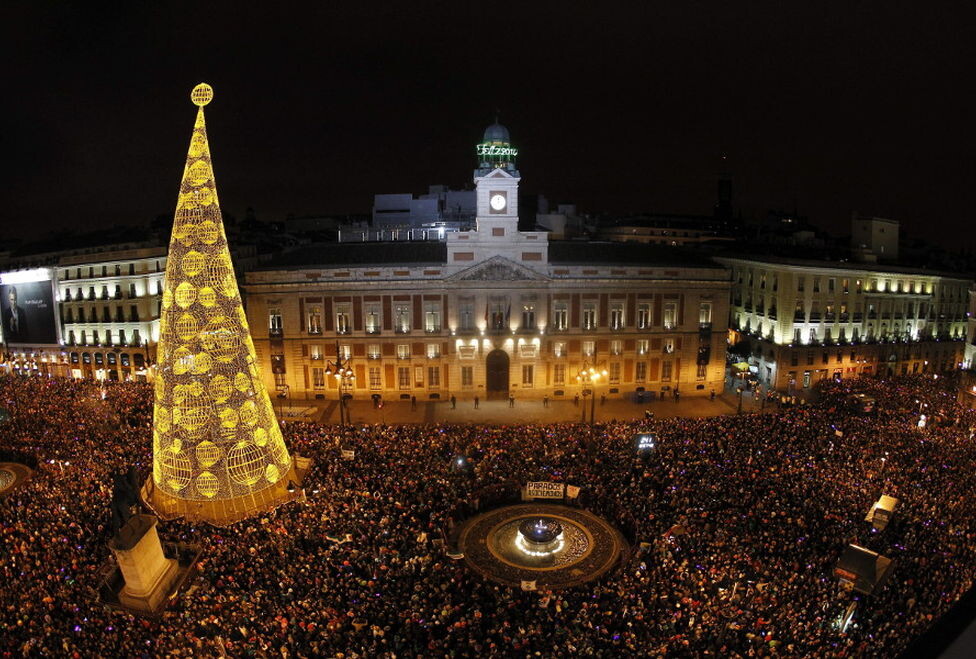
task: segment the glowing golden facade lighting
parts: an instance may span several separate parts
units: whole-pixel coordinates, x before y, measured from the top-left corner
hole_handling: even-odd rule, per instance
[[[153,474],[144,491],[146,500],[161,517],[183,516],[216,524],[230,523],[272,508],[294,496],[286,486],[294,477],[293,466],[261,377],[236,281],[221,217],[202,107],[213,99],[213,89],[202,83],[191,92],[191,101],[199,106],[180,188],[165,274],[160,323],[153,428]]]

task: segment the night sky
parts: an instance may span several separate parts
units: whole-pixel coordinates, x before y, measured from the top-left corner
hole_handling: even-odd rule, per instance
[[[829,231],[847,232],[851,210],[900,219],[905,231],[951,246],[976,246],[971,229],[976,172],[973,11],[970,3],[862,2],[645,3],[624,11],[608,3],[384,3],[352,3],[344,10],[319,2],[315,8],[253,9],[221,3],[23,3],[5,6],[2,31],[6,93],[2,108],[3,223],[7,235],[31,237],[54,231],[146,222],[173,210],[195,111],[187,95],[196,82],[207,81],[216,91],[206,115],[222,207],[239,218],[250,205],[264,221],[292,214],[369,213],[374,192],[424,192],[429,183],[470,186],[475,144],[497,109],[518,148],[523,190],[594,212],[712,213],[716,175],[725,168],[734,175],[734,205],[748,216],[764,216],[770,208],[795,209]]]

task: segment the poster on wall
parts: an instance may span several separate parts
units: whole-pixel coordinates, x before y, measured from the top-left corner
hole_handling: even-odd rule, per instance
[[[51,281],[45,270],[26,272],[22,271],[0,275],[0,316],[4,341],[9,344],[55,345],[59,343],[57,314]],[[34,281],[27,281],[34,276]]]

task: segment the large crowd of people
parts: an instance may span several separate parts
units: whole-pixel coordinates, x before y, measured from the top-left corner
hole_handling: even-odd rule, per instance
[[[823,383],[817,404],[768,413],[603,424],[366,426],[352,429],[292,422],[284,429],[291,452],[313,457],[304,500],[222,530],[178,521],[160,524],[162,538],[203,545],[199,574],[158,619],[142,618],[98,604],[96,593],[110,553],[112,474],[135,465],[143,476],[149,472],[152,393],[148,384],[0,377],[0,403],[11,415],[0,427],[0,450],[37,466],[33,479],[0,501],[0,657],[39,656],[215,657],[706,656],[893,656],[924,631],[972,586],[976,570],[976,518],[969,512],[976,493],[975,416],[958,405],[947,378],[908,377]],[[527,592],[490,582],[447,555],[443,540],[460,521],[458,504],[497,482],[551,480],[581,486],[583,505],[632,531],[635,552],[598,582],[555,592]],[[872,597],[860,597],[853,624],[842,630],[837,621],[856,595],[840,590],[832,569],[848,543],[864,545],[894,559],[894,577]],[[881,493],[901,499],[893,522],[881,533],[873,532],[864,515]],[[855,390],[877,398],[877,413],[863,416],[848,401]],[[648,429],[658,435],[654,453],[638,456],[632,435]],[[355,459],[342,460],[341,449],[355,449]],[[930,422],[918,428],[922,411]]]

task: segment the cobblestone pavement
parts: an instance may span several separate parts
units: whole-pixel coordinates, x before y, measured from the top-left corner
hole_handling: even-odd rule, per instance
[[[353,400],[348,403],[351,421],[356,424],[384,423],[389,424],[416,423],[490,423],[495,424],[535,422],[544,423],[576,421],[589,420],[592,411],[595,415],[596,422],[642,418],[647,410],[658,418],[675,417],[708,417],[737,413],[739,397],[733,392],[727,392],[710,401],[709,396],[683,397],[677,403],[670,399],[639,404],[629,400],[608,399],[602,405],[598,397],[595,406],[581,400],[577,406],[573,400],[551,400],[547,408],[541,400],[516,400],[513,408],[507,400],[479,400],[479,406],[475,410],[473,397],[458,398],[456,408],[452,409],[450,401],[417,401],[415,409],[409,401],[384,401],[383,408],[375,408],[370,400]],[[292,409],[315,408],[314,414],[309,418],[326,423],[339,423],[340,417],[338,403],[335,399],[309,401],[289,399],[286,406]],[[751,392],[744,392],[742,406],[743,413],[761,411],[760,403],[754,400]],[[764,410],[771,411],[777,408],[768,402]],[[282,403],[279,399],[275,399],[276,410]]]

